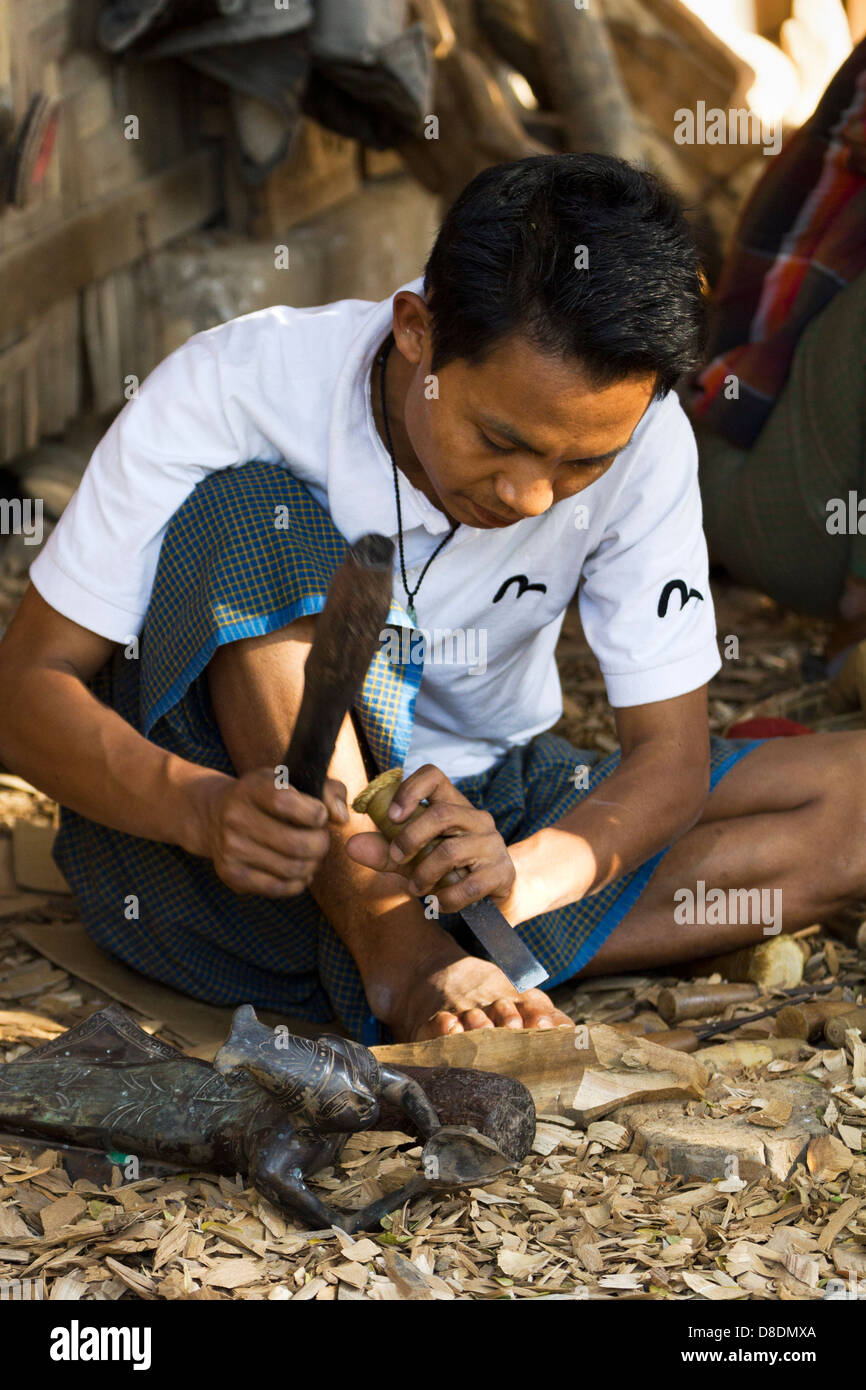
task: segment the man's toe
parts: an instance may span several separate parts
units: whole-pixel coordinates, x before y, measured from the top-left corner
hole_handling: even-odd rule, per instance
[[[443,1036],[464,1031],[464,1027],[456,1015],[448,1011],[442,1010],[433,1015],[417,1032],[415,1036],[416,1040],[424,1040],[435,1037]]]
[[[518,1003],[526,1028],[547,1029],[564,1025],[573,1026],[572,1021],[561,1011],[555,1008],[550,999],[539,991],[529,991]]]
[[[466,1031],[494,1028],[494,1024],[484,1009],[477,1007],[461,1012],[460,1021]]]
[[[514,1001],[509,999],[501,999],[496,1001],[487,1008],[487,1013],[496,1026],[518,1030],[522,1030],[524,1026],[523,1019]]]

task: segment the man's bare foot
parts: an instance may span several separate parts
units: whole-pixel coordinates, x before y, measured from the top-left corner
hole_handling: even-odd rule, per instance
[[[573,1020],[555,1007],[549,997],[537,988],[520,993],[496,966],[479,958],[466,955],[455,947],[420,973],[400,1001],[398,1016],[388,1021],[400,1041],[415,1041],[459,1032],[500,1027],[514,1029],[547,1029],[560,1026],[574,1028]]]

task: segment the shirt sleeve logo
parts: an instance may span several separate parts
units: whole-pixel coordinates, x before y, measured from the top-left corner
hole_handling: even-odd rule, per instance
[[[505,595],[512,583],[517,585],[517,598],[521,597],[525,592],[534,591],[547,593],[547,585],[543,583],[530,583],[527,576],[522,573],[508,578],[498,589],[492,601],[497,604]]]
[[[688,588],[685,582],[679,578],[666,583],[661,593],[658,605],[657,612],[659,618],[664,618],[667,613],[670,600],[674,593],[678,593],[680,597],[680,612],[686,605],[690,599],[694,598],[702,602],[704,597],[696,588]]]

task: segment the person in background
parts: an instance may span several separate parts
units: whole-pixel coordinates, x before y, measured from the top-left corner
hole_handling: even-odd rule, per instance
[[[704,522],[712,560],[722,565],[736,582],[763,591],[784,606],[833,624],[825,653],[833,676],[866,635],[866,43],[863,39],[834,77],[812,116],[771,162],[745,207],[713,297],[706,363],[683,396],[697,435]]]

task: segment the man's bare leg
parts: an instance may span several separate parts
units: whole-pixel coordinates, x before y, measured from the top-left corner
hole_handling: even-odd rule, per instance
[[[678,925],[674,917],[676,892],[703,881],[707,889],[780,889],[785,931],[808,925],[852,902],[866,897],[866,733],[840,733],[771,740],[736,764],[710,796],[700,822],[666,854],[641,897],[581,974],[592,975],[653,968],[708,956],[766,939],[763,923]]]
[[[366,869],[348,858],[344,846],[350,835],[371,829],[367,818],[351,812],[347,825],[331,825],[332,849],[310,887],[313,895],[356,961],[372,1011],[402,1040],[480,1028],[543,1028],[574,1025],[540,990],[518,992],[494,964],[466,954],[446,931],[425,916],[421,904],[407,894],[403,878]],[[281,764],[303,691],[303,668],[314,631],[314,619],[305,619],[267,637],[234,643],[219,650],[207,670],[216,719],[237,772]],[[329,772],[347,787],[349,804],[368,781],[351,720],[345,719]],[[280,864],[264,862],[262,868],[279,874]]]

